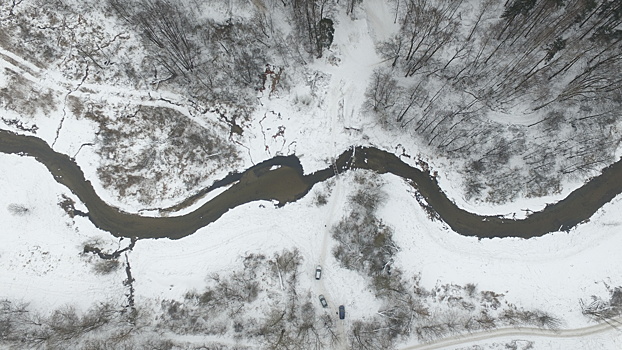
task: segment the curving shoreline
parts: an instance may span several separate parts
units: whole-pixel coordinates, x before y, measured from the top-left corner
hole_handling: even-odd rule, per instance
[[[88,217],[95,226],[118,237],[155,238],[177,239],[190,235],[219,218],[230,209],[249,202],[260,200],[276,200],[281,205],[298,200],[307,194],[314,185],[336,175],[331,166],[305,176],[298,158],[294,155],[273,157],[240,173],[233,173],[175,207],[181,207],[213,189],[232,184],[231,187],[194,211],[185,215],[168,217],[146,217],[125,212],[107,204],[98,196],[78,165],[69,156],[56,152],[43,140],[33,136],[20,135],[0,128],[0,152],[33,157],[48,169],[56,181],[70,189],[88,208]],[[335,160],[335,167],[341,172],[356,169],[367,169],[382,173],[390,173],[403,178],[419,192],[434,212],[456,232],[462,235],[482,238],[505,237],[516,237],[529,238],[542,236],[550,232],[568,230],[591,217],[598,209],[622,192],[622,159],[602,170],[601,175],[595,177],[560,201],[519,220],[473,214],[458,207],[446,196],[434,178],[428,173],[412,167],[402,161],[394,154],[371,147],[357,147],[345,151]],[[270,170],[275,164],[281,167]]]

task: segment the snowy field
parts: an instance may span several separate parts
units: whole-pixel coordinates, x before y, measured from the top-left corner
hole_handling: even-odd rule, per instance
[[[594,324],[581,314],[580,299],[589,303],[592,295],[609,299],[608,287],[621,286],[622,200],[619,196],[599,210],[591,219],[568,232],[556,232],[532,239],[477,239],[458,235],[441,223],[430,220],[414,198],[411,187],[395,176],[382,175],[389,198],[380,209],[379,217],[395,230],[394,238],[400,249],[395,264],[410,276],[421,275],[421,286],[429,289],[445,284],[476,284],[479,290],[490,290],[504,295],[505,302],[526,308],[546,311],[562,319],[562,329],[580,329]],[[355,319],[371,316],[377,311],[378,303],[363,277],[340,267],[331,252],[335,243],[329,230],[347,212],[347,198],[352,190],[352,173],[336,177],[326,205],[316,206],[313,194],[326,188],[321,183],[299,201],[277,208],[270,202],[253,202],[231,210],[214,223],[183,239],[139,240],[128,256],[133,271],[136,304],[182,298],[188,291],[202,289],[210,273],[226,273],[240,266],[242,258],[250,253],[272,254],[285,249],[298,248],[304,258],[300,280],[301,290],[329,296],[329,303],[345,305],[348,311],[346,327]],[[297,154],[306,173],[325,168],[335,156],[352,145],[371,145],[390,151],[398,150],[415,156],[419,153],[416,144],[380,129],[375,121],[361,113],[365,90],[374,67],[383,60],[375,53],[375,43],[386,38],[397,29],[390,9],[378,1],[366,1],[354,20],[342,12],[335,20],[336,27],[333,45],[323,58],[306,67],[308,82],[299,75],[286,96],[260,96],[262,105],[253,115],[241,140],[245,150],[239,170],[279,154]],[[32,158],[0,154],[0,267],[0,299],[22,300],[39,310],[49,310],[70,304],[85,309],[95,302],[113,300],[122,303],[127,291],[123,268],[105,276],[94,273],[95,256],[82,253],[85,243],[96,241],[111,250],[126,247],[129,243],[97,229],[84,217],[69,217],[58,204],[66,196],[76,201],[76,209],[86,209],[68,189],[56,183],[44,167]],[[34,120],[41,130],[36,135],[55,145],[53,149],[73,156],[80,150],[76,160],[101,197],[107,202],[129,212],[142,212],[146,209],[136,202],[119,200],[97,181],[97,154],[83,144],[93,141],[98,128],[94,123],[64,115],[59,134],[62,111],[56,111],[51,117],[39,116]],[[512,334],[492,339],[475,339],[457,344],[433,345],[402,344],[404,349],[500,349],[514,341],[520,350],[532,342],[535,349],[613,349],[622,347],[620,330],[612,330],[579,338]],[[422,155],[440,175],[440,185],[459,206],[475,213],[523,217],[527,209],[535,211],[562,198],[582,183],[568,183],[559,195],[527,200],[523,199],[500,206],[467,202],[461,193],[460,180],[447,161],[430,159]],[[102,100],[125,99],[137,104],[158,104],[148,100],[149,92],[93,85],[91,94]],[[31,78],[43,86],[62,93],[65,85],[75,86],[76,82],[68,82],[47,72],[37,72],[50,79]],[[0,49],[0,67],[17,69],[5,56],[35,71],[25,58]],[[317,263],[323,266],[323,286],[319,288],[312,276]],[[230,169],[220,169],[205,184],[223,177]],[[16,205],[27,210],[17,214],[10,209]],[[176,203],[168,200],[155,206],[165,207]],[[181,113],[192,119],[187,109],[179,107]],[[284,133],[278,136],[279,127],[284,127]],[[415,159],[401,158],[414,164]],[[178,201],[192,194],[186,192]],[[299,103],[310,99],[311,104]]]
[[[421,285],[430,289],[439,284],[458,284],[475,283],[480,290],[491,290],[504,294],[507,302],[523,307],[548,311],[564,320],[563,329],[581,328],[591,324],[581,313],[579,299],[589,300],[591,295],[609,297],[605,285],[615,286],[622,284],[618,271],[621,260],[617,250],[622,243],[619,220],[622,202],[618,199],[602,208],[589,223],[580,226],[568,233],[555,233],[533,239],[477,239],[462,237],[446,229],[442,224],[431,222],[409,194],[409,187],[398,178],[385,176],[391,198],[381,210],[381,217],[395,229],[395,239],[401,249],[397,256],[397,265],[407,273],[421,274]],[[135,283],[135,295],[138,303],[164,299],[179,299],[188,291],[202,289],[209,273],[223,273],[239,267],[240,259],[250,253],[272,254],[285,248],[298,247],[304,258],[302,270],[307,272],[300,280],[302,290],[330,295],[331,301],[344,303],[352,320],[375,313],[373,294],[366,292],[366,281],[356,274],[340,267],[329,252],[332,246],[327,229],[340,217],[349,186],[349,175],[337,179],[328,204],[322,208],[312,204],[311,195],[277,210],[271,203],[250,203],[229,212],[216,222],[181,240],[146,240],[138,242],[129,256]],[[42,166],[32,159],[2,154],[1,200],[2,216],[5,224],[0,262],[5,268],[2,274],[2,298],[26,301],[43,310],[69,304],[87,308],[96,300],[122,299],[126,290],[122,283],[125,277],[122,269],[108,276],[95,275],[90,257],[79,254],[84,243],[98,239],[112,249],[127,245],[96,229],[83,217],[69,218],[57,204],[61,194],[71,197],[71,193],[55,182]],[[537,348],[556,348],[579,349],[586,344],[608,344],[619,340],[619,332],[613,329],[610,334],[599,334],[577,343],[570,339],[544,339],[527,335],[521,338],[535,341]],[[312,276],[316,264],[322,264],[326,291],[316,290]],[[22,216],[12,215],[7,208],[14,203],[27,207],[29,212]],[[583,344],[574,348],[568,344]]]

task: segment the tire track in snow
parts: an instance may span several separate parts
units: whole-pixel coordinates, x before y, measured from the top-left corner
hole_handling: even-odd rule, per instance
[[[330,115],[331,120],[330,133],[330,138],[333,150],[333,154],[338,154],[337,145],[335,139],[335,134],[337,114],[338,114],[339,102],[343,100],[343,81],[339,81],[337,88],[331,88],[328,95],[332,96],[328,107],[326,113]],[[336,199],[340,199],[340,184],[338,170],[333,166],[336,178],[333,196],[334,196],[328,209],[328,216],[325,221],[326,223],[326,228],[322,243],[322,248],[320,258],[320,263],[325,264],[328,247],[328,243],[330,239],[330,226],[334,221],[335,209],[337,201]],[[334,161],[332,158],[331,161],[334,165]]]
[[[46,87],[65,96],[64,101],[70,95],[87,98],[91,100],[105,101],[109,103],[116,103],[125,104],[129,101],[136,105],[168,108],[178,111],[190,120],[205,128],[211,127],[198,116],[211,111],[202,111],[184,96],[171,92],[163,93],[151,90],[140,90],[106,84],[95,84],[86,82],[87,75],[80,80],[74,80],[64,77],[61,73],[40,68],[27,60],[7,50],[0,48],[0,66],[13,71],[31,82],[38,87]],[[58,134],[62,125],[62,120],[56,133]]]
[[[331,197],[330,204],[326,209],[325,225],[321,248],[319,263],[322,267],[323,276],[326,271],[326,262],[329,249],[329,244],[331,240],[330,229],[335,220],[335,215],[339,215],[341,211],[337,203],[342,203],[342,190],[343,184],[341,183],[337,169],[334,165],[334,160],[331,159],[335,173],[335,183]],[[343,104],[343,94],[344,81],[340,79],[338,82],[331,82],[332,85],[328,91],[329,98],[328,105],[325,111],[331,121],[329,139],[332,145],[333,150],[333,154],[337,154],[336,132],[337,126],[337,118],[339,118],[340,108]],[[331,295],[328,291],[325,284],[326,278],[323,277],[319,282],[318,294],[322,294],[326,297],[329,304],[329,313],[336,309],[339,304]],[[336,333],[339,340],[338,349],[346,349],[347,345],[346,336],[342,320],[337,319],[336,326]]]
[[[612,323],[622,324],[622,317],[610,319],[611,323],[602,323],[586,327],[573,329],[553,330],[528,327],[512,328],[502,328],[484,332],[453,336],[429,343],[413,345],[400,348],[400,350],[427,350],[440,349],[458,346],[473,342],[505,337],[521,336],[519,337],[530,336],[548,338],[579,338],[607,332],[618,332],[622,337],[622,330]]]

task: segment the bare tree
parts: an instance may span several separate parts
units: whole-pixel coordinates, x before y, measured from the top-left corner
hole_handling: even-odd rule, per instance
[[[121,17],[126,19],[130,24],[134,25],[144,34],[145,38],[155,45],[162,52],[161,63],[173,74],[186,74],[192,71],[197,65],[197,60],[201,53],[200,49],[194,41],[194,27],[196,20],[189,17],[189,15],[180,4],[173,4],[167,0],[141,0],[134,2],[125,2],[118,0],[110,0],[111,5]]]
[[[366,100],[364,106],[367,109],[383,117],[379,117],[386,122],[386,119],[392,116],[394,108],[398,100],[400,93],[398,90],[397,81],[392,76],[390,72],[380,69],[375,69],[371,78],[371,82],[365,93]]]

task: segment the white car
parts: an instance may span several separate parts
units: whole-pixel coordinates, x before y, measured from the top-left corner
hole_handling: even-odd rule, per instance
[[[319,264],[316,268],[315,273],[315,279],[318,280],[321,278],[322,270],[321,266]]]

